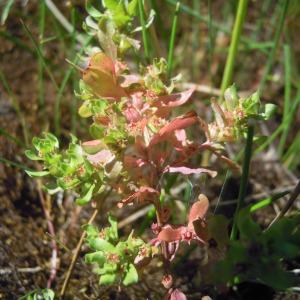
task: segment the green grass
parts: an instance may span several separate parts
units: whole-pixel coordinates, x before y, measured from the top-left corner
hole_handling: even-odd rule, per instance
[[[236,58],[238,50],[238,46],[242,30],[245,17],[247,10],[248,4],[248,0],[239,0],[235,21],[231,38],[230,46],[229,51],[227,58],[224,72],[221,85],[221,93],[223,94],[228,86],[232,83],[232,78],[234,65]]]
[[[45,117],[45,95],[44,74],[44,63],[42,57],[43,56],[38,56],[38,91],[39,107],[43,113],[43,117]],[[44,47],[42,43],[40,42],[44,40],[45,27],[46,11],[46,7],[45,2],[46,1],[42,0],[39,3],[39,43],[40,47],[41,55],[44,55]]]
[[[140,22],[142,27],[142,33],[143,43],[144,47],[145,57],[148,62],[150,61],[150,49],[148,32],[146,27],[145,14],[144,10],[143,1],[142,0],[138,0],[138,5]]]
[[[23,113],[21,109],[17,98],[14,94],[8,82],[4,73],[0,70],[0,80],[2,83],[8,95],[8,98],[16,112],[17,116],[22,128],[23,136],[26,147],[27,146],[29,145],[29,132],[27,126],[26,120]]]
[[[173,67],[174,48],[175,44],[176,31],[177,29],[178,15],[180,7],[180,1],[178,1],[176,6],[173,18],[171,32],[169,44],[168,54],[167,65],[167,72],[168,78],[170,78],[172,73]]]
[[[277,22],[276,24],[276,28],[273,41],[273,46],[268,57],[263,75],[259,85],[259,88],[260,92],[263,92],[266,83],[272,67],[278,47],[280,40],[281,35],[284,27],[284,24],[289,4],[289,0],[284,0],[283,2],[283,6],[282,10],[279,10],[278,24]],[[281,5],[281,3],[278,4]]]
[[[289,118],[289,114],[291,106],[291,90],[292,86],[291,81],[291,50],[289,45],[285,44],[284,47],[284,65],[285,69],[284,76],[285,80],[284,99],[284,106],[282,124],[284,124],[278,148],[278,152],[280,158],[283,154],[291,123],[291,118]]]

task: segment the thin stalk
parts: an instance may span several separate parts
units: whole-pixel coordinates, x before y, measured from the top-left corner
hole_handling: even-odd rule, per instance
[[[252,213],[267,206],[268,206],[276,201],[281,198],[289,194],[289,191],[283,191],[283,192],[276,194],[270,197],[264,199],[254,204],[250,207],[250,212]]]
[[[148,38],[146,25],[144,11],[143,2],[142,0],[138,0],[138,4],[140,21],[142,28],[142,35],[144,47],[145,55],[147,61],[149,61],[150,57],[149,44]]]
[[[233,69],[238,49],[238,46],[242,30],[243,24],[247,10],[248,4],[248,0],[239,0],[236,16],[235,22],[232,34],[229,51],[227,58],[224,72],[221,85],[221,93],[223,94],[228,86],[229,86],[232,80]]]
[[[63,94],[69,80],[70,79],[73,72],[73,66],[70,66],[67,72],[66,72],[58,91],[57,96],[55,100],[54,109],[55,113],[54,114],[54,120],[55,132],[58,137],[60,134],[60,121],[61,117],[60,106]],[[78,63],[80,55],[82,54],[91,41],[93,37],[89,37],[85,42],[86,43],[81,49],[78,55],[75,57],[74,62],[75,66]]]
[[[169,79],[171,76],[172,71],[173,67],[173,62],[174,50],[175,40],[177,28],[178,16],[180,5],[180,1],[178,1],[176,5],[176,6],[173,19],[171,33],[169,44],[168,54],[167,67],[167,73]]]
[[[153,8],[156,14],[156,17],[155,24],[157,24],[159,30],[158,31],[160,35],[162,38],[163,42],[167,45],[167,40],[168,38],[167,33],[164,26],[164,21],[163,23],[162,18],[160,12],[160,8],[158,8],[156,1],[157,0],[150,0],[150,3],[152,10]],[[154,27],[154,22],[153,25]]]
[[[8,82],[7,81],[5,76],[3,72],[0,69],[0,81],[2,81],[2,83],[8,94],[11,104],[15,110],[22,128],[25,145],[28,146],[29,144],[29,134],[25,118],[20,108],[20,106]]]
[[[285,78],[284,99],[283,121],[284,127],[280,140],[278,148],[278,152],[280,157],[282,156],[284,149],[286,145],[286,141],[288,136],[290,125],[290,118],[288,118],[291,104],[291,86],[292,88],[291,79],[291,50],[289,45],[284,45],[284,59],[285,63],[284,64],[285,68],[284,72]]]
[[[212,16],[212,5],[211,0],[208,0],[208,29],[209,33],[208,48],[208,54],[209,52],[208,58],[209,72],[210,76],[210,80],[211,86],[213,86],[212,81],[212,72],[211,67],[212,69],[213,53],[213,35]]]
[[[203,15],[201,15],[188,6],[183,4],[181,4],[180,8],[180,12],[182,12],[194,17],[203,22],[207,24],[208,22],[208,17]],[[226,24],[218,23],[214,21],[212,21],[211,25],[213,28],[225,33],[228,35],[231,35],[232,31]],[[242,43],[246,45],[252,44],[254,42],[252,39],[245,37],[241,36],[240,40],[241,42]],[[167,0],[165,1],[172,5],[176,5],[176,4],[178,0]]]
[[[160,46],[160,41],[158,40],[157,33],[155,27],[155,22],[154,22],[150,25],[149,30],[149,31],[151,38],[151,40],[153,44],[153,47],[155,51],[156,57],[161,57],[162,55],[162,50]],[[148,14],[150,13],[150,9],[148,5],[147,4],[147,0],[145,3],[145,8],[146,14]],[[158,16],[158,12],[156,11],[155,10],[156,16]]]
[[[244,158],[242,170],[242,174],[239,192],[237,205],[233,221],[233,224],[230,239],[232,240],[236,240],[238,232],[237,225],[237,217],[240,210],[243,207],[246,194],[246,189],[248,181],[250,164],[252,152],[252,148],[254,132],[254,127],[253,125],[249,125],[248,127],[246,144],[245,147]]]
[[[76,135],[77,117],[77,97],[73,95],[72,97],[71,106],[71,132],[75,135]],[[76,9],[73,7],[71,11],[71,18],[72,22],[73,30],[71,37],[72,38],[71,45],[71,49],[75,49],[76,43],[76,18]],[[73,76],[73,88],[75,91],[78,85]]]
[[[193,53],[197,53],[195,52],[199,49],[200,41],[199,37],[200,31],[200,24],[198,20],[194,18],[191,18],[192,28],[193,26],[192,37],[192,49]],[[192,77],[193,79],[197,78],[197,74],[199,73],[198,67],[199,69],[198,63],[197,65],[194,61],[192,64]],[[193,0],[193,9],[199,13],[201,13],[201,1],[199,0]]]
[[[262,92],[265,86],[268,77],[272,67],[274,59],[278,46],[282,31],[283,31],[284,23],[290,1],[288,0],[283,0],[284,4],[283,8],[280,15],[278,24],[276,27],[276,31],[274,37],[274,43],[273,47],[270,52],[266,65],[262,79],[260,82],[259,89]]]
[[[13,35],[8,31],[0,31],[0,36],[10,41],[14,44],[21,49],[26,51],[32,55],[32,56],[37,57],[37,55],[35,51],[34,51],[29,47],[25,44],[24,44],[22,40]]]
[[[45,96],[44,81],[44,65],[41,56],[39,56],[38,59],[38,93],[39,105],[42,111],[44,112],[45,101],[44,94]],[[46,8],[44,0],[41,0],[39,4],[39,21],[40,19],[39,26],[39,39],[40,49],[43,56],[43,44],[40,42],[44,40],[45,24]]]
[[[6,130],[4,128],[0,128],[0,136],[3,136],[15,143],[19,146],[24,148],[25,146],[24,144],[18,137],[14,136]]]
[[[284,163],[285,166],[290,169],[295,169],[299,166],[298,165],[297,161],[299,161],[299,155],[298,155],[300,148],[300,131],[295,138],[293,142],[285,153],[282,159]],[[295,159],[297,159],[296,163],[295,160]]]
[[[46,62],[44,57],[42,53],[39,45],[38,45],[31,32],[24,22],[21,19],[21,24],[22,24],[25,30],[33,44],[36,50],[38,56],[41,60],[45,69],[49,76],[49,77],[53,84],[56,89],[58,90],[58,86],[54,77]]]
[[[0,156],[0,162],[1,162],[11,167],[15,167],[21,170],[28,170],[28,167],[22,164],[14,162],[15,161],[11,161],[5,158]]]

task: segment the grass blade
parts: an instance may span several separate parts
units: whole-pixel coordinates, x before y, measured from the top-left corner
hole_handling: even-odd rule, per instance
[[[172,23],[172,26],[170,39],[168,52],[167,67],[167,74],[170,79],[171,75],[173,67],[173,63],[174,47],[176,34],[177,26],[178,16],[180,5],[180,1],[178,1],[176,5],[176,6]]]
[[[238,49],[238,46],[240,38],[244,20],[247,10],[248,4],[248,0],[239,0],[235,21],[230,44],[229,52],[227,58],[224,72],[221,85],[221,93],[223,94],[228,86],[231,84],[234,64],[236,57]]]
[[[55,133],[58,137],[60,135],[61,127],[60,121],[61,117],[60,106],[62,98],[64,92],[68,82],[70,79],[74,69],[72,68],[75,68],[71,65],[65,74],[64,78],[63,78],[61,86],[59,88],[55,102],[54,109],[54,121]],[[83,46],[78,54],[75,58],[73,62],[74,66],[78,63],[80,56],[84,53],[85,49],[90,43],[93,38],[91,35],[86,41],[84,46]]]
[[[12,105],[15,110],[22,128],[24,140],[27,147],[29,144],[29,135],[28,130],[25,119],[22,113],[18,102],[8,82],[7,81],[5,76],[3,72],[0,69],[0,80],[1,80],[3,85],[7,92]]]
[[[280,15],[278,24],[276,27],[276,31],[274,37],[274,43],[269,55],[261,82],[260,81],[259,90],[262,92],[265,86],[268,77],[271,70],[276,52],[284,25],[284,23],[288,8],[289,4],[289,0],[283,0],[283,8]]]
[[[6,21],[10,11],[14,3],[14,0],[8,0],[5,5],[2,12],[1,19],[1,25],[4,25]]]
[[[138,4],[140,21],[142,28],[142,35],[144,47],[145,55],[147,61],[149,61],[150,57],[149,48],[149,44],[147,31],[145,19],[143,2],[142,0],[138,0]]]
[[[41,56],[38,56],[38,93],[39,105],[44,115],[45,98],[44,97],[45,93],[44,84],[44,65]],[[46,8],[44,0],[41,0],[39,4],[39,20],[40,18],[39,27],[39,37],[41,54],[43,55],[43,46],[40,41],[43,41],[44,37],[45,26]]]
[[[290,110],[291,88],[292,84],[291,83],[291,50],[289,45],[284,45],[284,64],[285,68],[284,73],[285,79],[284,100],[283,123],[283,130],[279,144],[278,149],[279,156],[281,157],[283,153],[288,135],[292,119],[288,117],[289,115]]]
[[[276,194],[270,197],[264,199],[254,204],[250,207],[250,212],[252,212],[252,213],[269,205],[288,194],[289,194],[290,191],[283,191],[283,192]]]
[[[35,48],[39,58],[40,58],[47,73],[48,73],[49,77],[53,84],[56,89],[58,90],[58,86],[54,77],[46,62],[44,57],[41,51],[40,47],[35,40],[32,34],[29,29],[23,21],[21,19],[21,24],[22,24],[25,30],[33,44]]]

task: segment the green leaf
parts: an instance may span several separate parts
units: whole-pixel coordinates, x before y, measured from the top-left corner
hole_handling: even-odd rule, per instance
[[[243,238],[255,241],[260,236],[262,231],[261,230],[258,224],[254,222],[251,216],[250,209],[250,207],[246,207],[239,212],[237,220],[237,224],[241,235],[242,240]]]
[[[123,280],[123,284],[126,286],[133,284],[138,282],[138,274],[136,269],[134,265],[133,264],[129,264],[127,271]]]
[[[89,203],[92,198],[94,187],[95,189],[95,184],[92,184],[87,192],[83,197],[79,198],[76,199],[76,204],[80,205],[84,205],[88,203]]]
[[[95,19],[100,18],[104,15],[94,7],[91,5],[91,1],[89,0],[87,0],[85,6],[86,10],[90,16],[94,17]]]
[[[105,274],[100,277],[100,279],[99,284],[102,285],[109,285],[114,283],[117,278],[117,274]]]
[[[102,139],[104,137],[105,133],[105,128],[102,126],[96,124],[92,124],[89,130],[91,135],[94,139]]]
[[[46,183],[43,187],[47,192],[48,193],[51,195],[53,195],[59,192],[64,191],[54,183]]]
[[[85,262],[88,263],[97,263],[101,268],[106,260],[104,255],[102,251],[96,251],[98,252],[90,253],[86,254],[85,257]]]
[[[86,231],[88,238],[94,238],[98,237],[99,233],[99,231],[96,226],[89,224],[87,224],[82,226],[85,231]]]
[[[36,154],[33,150],[27,150],[26,149],[25,154],[29,159],[37,161],[38,160],[43,160],[43,158],[42,158],[37,155]]]
[[[49,174],[49,171],[39,171],[29,170],[25,170],[26,173],[31,177],[41,177],[45,176]]]
[[[277,109],[277,106],[276,105],[271,103],[267,103],[266,105],[265,103],[264,112],[263,111],[262,115],[265,120],[268,120],[273,117]]]
[[[118,238],[118,224],[116,220],[113,216],[109,215],[108,218],[108,220],[111,226],[109,232],[109,237],[113,240],[117,240]]]
[[[78,112],[81,117],[83,118],[87,118],[93,115],[93,113],[92,113],[89,101],[85,101],[80,107]]]
[[[45,136],[47,140],[51,141],[51,144],[54,146],[52,147],[59,148],[59,142],[55,135],[52,134],[48,132],[49,133],[45,133]]]
[[[109,252],[113,252],[115,251],[115,247],[112,244],[105,240],[99,237],[94,239],[89,240],[89,244],[92,249],[99,251]]]
[[[55,296],[55,294],[52,290],[47,288],[48,289],[43,289],[42,292],[43,300],[53,300]]]
[[[242,106],[247,116],[255,116],[258,114],[260,105],[260,100],[258,92],[256,92],[247,98],[242,100]]]
[[[224,96],[226,104],[227,109],[230,111],[232,111],[237,107],[239,98],[238,97],[237,90],[235,84],[232,85],[232,86],[225,90]]]
[[[137,12],[138,2],[138,0],[134,0],[130,1],[130,2],[127,7],[128,14],[131,16],[136,16]]]
[[[145,25],[145,27],[146,29],[150,27],[154,20],[156,14],[154,10],[152,8],[149,15],[149,16]],[[138,26],[140,27],[136,27],[132,32],[132,33],[141,31],[143,30],[143,26]]]

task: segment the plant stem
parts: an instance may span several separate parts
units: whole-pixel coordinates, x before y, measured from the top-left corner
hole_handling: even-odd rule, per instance
[[[146,60],[149,61],[150,57],[149,53],[149,49],[148,38],[146,30],[147,30],[145,20],[144,9],[143,5],[143,1],[142,0],[138,0],[139,13],[140,21],[140,22],[142,26],[142,33],[144,48]]]
[[[289,4],[289,0],[283,0],[284,4],[284,6],[279,19],[278,26],[276,26],[276,30],[274,38],[274,43],[269,55],[266,65],[266,67],[261,81],[259,86],[259,90],[262,92],[264,88],[266,81],[271,69],[279,42],[280,37],[283,29],[284,22]]]
[[[65,295],[66,290],[68,286],[71,275],[75,266],[75,264],[77,260],[83,243],[86,236],[86,231],[84,231],[81,236],[79,241],[76,246],[74,254],[72,257],[71,263],[67,271],[66,277],[65,277],[62,288],[60,292],[60,296],[62,300],[63,299]],[[88,222],[88,224],[91,224],[93,222],[97,215],[99,211],[98,209],[95,209],[94,212]]]
[[[284,62],[285,69],[284,73],[285,77],[284,98],[284,103],[283,118],[282,123],[284,124],[284,128],[281,136],[278,148],[279,157],[282,157],[285,148],[290,126],[290,121],[292,120],[288,118],[291,106],[291,90],[292,86],[291,79],[291,51],[290,47],[287,43],[285,46],[284,44],[284,58],[285,64]]]
[[[230,45],[229,52],[227,58],[224,72],[221,85],[221,93],[223,94],[228,86],[229,86],[232,80],[233,69],[236,56],[238,49],[239,40],[240,38],[244,20],[247,11],[248,1],[249,0],[239,0],[233,31],[231,40]]]
[[[254,132],[254,126],[249,124],[247,134],[247,139],[245,149],[244,159],[243,163],[242,174],[239,192],[237,205],[233,221],[233,224],[230,239],[234,241],[237,237],[238,230],[237,227],[237,217],[239,212],[241,208],[244,204],[244,199],[245,199],[247,183],[248,183],[249,169],[252,151],[252,147]]]
[[[180,5],[180,1],[178,1],[176,5],[172,24],[170,40],[169,45],[168,53],[167,68],[167,72],[168,78],[170,78],[173,67],[173,59],[174,49],[175,39],[177,27],[178,16]]]
[[[40,110],[41,108],[43,118],[45,119],[45,97],[44,76],[44,65],[43,60],[41,56],[38,56],[38,75],[39,95],[38,97]],[[40,18],[39,27],[39,39],[40,49],[43,56],[44,49],[42,48],[44,48],[42,43],[44,38],[45,26],[46,8],[44,0],[41,0],[39,6],[39,20]]]

